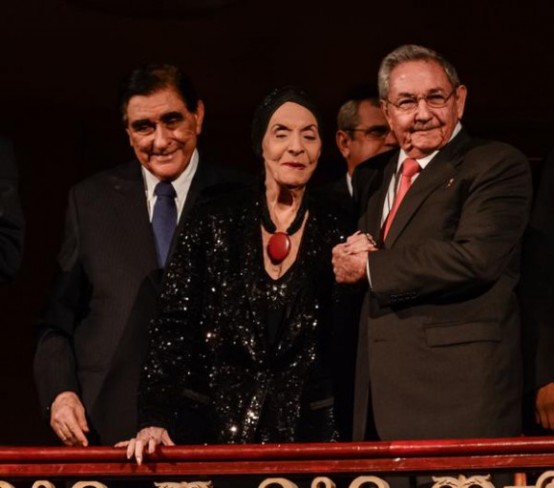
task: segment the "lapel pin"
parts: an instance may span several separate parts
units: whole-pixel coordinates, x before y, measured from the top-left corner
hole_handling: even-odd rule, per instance
[[[450,188],[454,182],[454,178],[450,178],[446,186],[448,188]]]

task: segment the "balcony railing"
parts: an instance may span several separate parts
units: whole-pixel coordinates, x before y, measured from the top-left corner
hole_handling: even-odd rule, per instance
[[[163,447],[154,455],[148,456],[141,467],[126,459],[124,449],[97,447],[80,448],[0,447],[0,483],[0,487],[19,486],[49,487],[122,486],[153,486],[205,487],[224,488],[229,487],[254,488],[307,486],[328,488],[334,485],[357,488],[364,486],[387,487],[386,482],[403,477],[434,476],[428,479],[438,487],[460,487],[479,486],[491,488],[499,474],[510,473],[508,485],[535,486],[542,488],[554,488],[554,463],[554,437],[534,438],[519,438],[424,441],[407,441],[355,443],[214,446],[187,446]]]

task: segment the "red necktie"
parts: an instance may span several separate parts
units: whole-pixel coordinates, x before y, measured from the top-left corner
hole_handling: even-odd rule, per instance
[[[408,158],[403,161],[401,169],[401,180],[391,209],[386,219],[383,234],[383,239],[385,239],[396,214],[404,197],[408,191],[412,183],[413,176],[420,172],[421,168],[419,164],[415,159]]]

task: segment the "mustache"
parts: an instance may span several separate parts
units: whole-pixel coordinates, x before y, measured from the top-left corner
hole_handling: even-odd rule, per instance
[[[441,125],[439,124],[434,123],[430,124],[420,124],[416,123],[410,130],[412,133],[420,131],[426,131],[434,129],[441,127]]]
[[[160,151],[161,150],[154,150],[152,149],[148,151],[149,155],[154,156],[164,156],[169,155],[173,153],[178,149],[176,148],[168,148],[168,149]]]

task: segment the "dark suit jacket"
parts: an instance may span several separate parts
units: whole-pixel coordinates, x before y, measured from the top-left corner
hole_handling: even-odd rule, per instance
[[[18,181],[14,155],[12,145],[7,139],[0,137],[0,283],[12,279],[20,265],[23,249],[23,234],[24,226],[23,217],[18,197],[17,182]]]
[[[521,372],[520,353],[520,323],[514,289],[518,279],[520,242],[527,220],[531,197],[531,181],[528,163],[523,155],[509,145],[473,140],[462,130],[429,164],[416,179],[402,203],[381,250],[369,255],[371,286],[365,305],[365,322],[361,326],[357,371],[355,439],[363,437],[366,402],[370,383],[376,428],[381,439],[404,439],[483,437],[517,435],[520,431]],[[384,156],[376,162],[364,163],[355,173],[354,190],[365,210],[359,222],[361,229],[377,237],[380,233],[380,222],[385,196],[397,162],[397,157]]]
[[[524,247],[522,273],[520,292],[522,303],[523,322],[525,330],[526,385],[529,393],[554,381],[554,150],[544,162],[530,223],[528,228]]]
[[[340,307],[336,307],[334,311],[336,324],[341,324],[341,330],[335,340],[335,344],[338,360],[335,367],[336,378],[335,399],[335,413],[341,441],[347,441],[352,440],[352,407],[354,399],[354,383],[357,339],[361,305],[364,294],[364,287],[354,286],[345,286],[340,289],[341,296]],[[353,198],[349,191],[345,173],[339,178],[314,189],[314,198],[320,199],[339,213],[341,221],[347,228],[355,228],[356,222],[356,211]]]
[[[40,334],[35,359],[35,376],[42,408],[47,412],[56,395],[67,390],[78,392],[85,406],[95,442],[108,445],[136,434],[136,393],[140,368],[147,349],[147,327],[153,311],[162,273],[158,268],[154,242],[148,215],[144,185],[139,163],[134,161],[96,175],[77,185],[70,191],[64,242],[58,260],[60,271],[45,311],[40,321]],[[181,218],[179,227],[203,188],[227,180],[228,174],[201,161],[193,179]]]
[[[321,188],[321,192],[325,194],[325,198],[342,212],[348,215],[354,214],[354,205],[352,196],[349,191],[347,183],[346,173],[336,180],[335,180]]]

